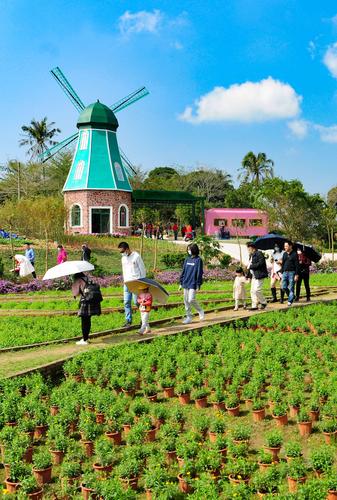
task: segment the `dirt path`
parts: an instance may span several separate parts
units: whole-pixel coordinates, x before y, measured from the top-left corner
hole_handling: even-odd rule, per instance
[[[205,320],[201,323],[196,317],[190,325],[182,325],[180,322],[152,329],[152,333],[141,338],[137,333],[133,332],[110,335],[93,340],[88,346],[80,347],[73,343],[58,344],[45,347],[28,349],[24,351],[11,352],[0,354],[0,377],[5,377],[10,376],[51,363],[64,360],[78,353],[94,349],[103,349],[111,346],[128,342],[137,342],[161,336],[173,335],[182,332],[186,332],[218,324],[225,324],[234,319],[247,318],[255,314],[265,314],[269,311],[283,310],[287,307],[278,303],[268,305],[266,310],[258,312],[243,311],[242,309],[236,312],[232,310],[214,312],[205,314]],[[310,303],[302,302],[293,305],[293,307],[304,307],[314,303],[337,300],[337,293],[328,293],[313,299]]]

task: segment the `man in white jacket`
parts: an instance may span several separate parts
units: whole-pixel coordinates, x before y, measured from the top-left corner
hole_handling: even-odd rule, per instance
[[[131,250],[127,242],[121,242],[118,246],[118,248],[122,257],[121,261],[122,265],[122,270],[124,285],[124,302],[125,318],[126,322],[124,326],[126,327],[130,327],[132,320],[132,294],[129,290],[125,283],[126,282],[139,279],[146,277],[146,271],[145,266],[141,257],[137,252]],[[136,298],[134,295],[134,302],[136,305]]]

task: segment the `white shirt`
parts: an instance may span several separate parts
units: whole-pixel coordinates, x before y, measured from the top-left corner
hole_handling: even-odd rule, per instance
[[[124,282],[126,282],[143,278],[146,276],[146,271],[145,266],[141,257],[137,252],[133,251],[128,256],[126,253],[123,255],[121,260],[122,264],[122,268],[123,278]]]

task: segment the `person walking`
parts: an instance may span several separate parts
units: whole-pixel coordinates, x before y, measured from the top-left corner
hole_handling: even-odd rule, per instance
[[[81,319],[82,339],[76,342],[77,345],[88,345],[89,341],[89,336],[91,328],[91,317],[94,315],[101,315],[101,303],[102,297],[92,302],[87,301],[85,292],[88,285],[88,279],[86,275],[82,272],[74,275],[74,282],[72,286],[72,293],[74,298],[80,297],[78,316],[82,318]],[[99,289],[97,285],[95,286]]]
[[[120,242],[118,246],[121,256],[122,270],[124,285],[124,299],[125,321],[124,327],[129,328],[132,323],[132,297],[135,305],[137,304],[137,300],[136,296],[131,293],[125,283],[128,281],[132,281],[146,277],[146,271],[145,266],[141,257],[137,252],[131,250],[127,242]]]
[[[144,286],[144,287],[137,297],[137,304],[138,302],[141,318],[141,326],[138,332],[141,335],[150,333],[151,331],[149,323],[149,315],[151,310],[153,299],[148,287]]]
[[[91,250],[88,246],[87,243],[84,243],[82,246],[82,255],[81,260],[84,261],[90,262],[91,254]]]
[[[300,249],[297,249],[297,253],[299,262],[299,272],[298,279],[296,283],[296,296],[295,301],[299,301],[302,281],[304,282],[306,293],[306,301],[309,302],[311,294],[309,281],[310,273],[311,260],[306,256],[305,252]]]
[[[236,269],[235,273],[235,277],[233,285],[233,296],[235,303],[234,311],[240,310],[239,309],[239,304],[241,300],[243,307],[243,309],[246,309],[246,290],[245,285],[247,281],[242,268],[240,267]]]
[[[281,301],[282,304],[286,293],[288,297],[288,301],[287,305],[290,307],[294,300],[295,295],[294,294],[295,282],[297,282],[299,275],[299,263],[297,253],[294,249],[292,241],[284,242],[284,249],[285,251],[280,262],[282,266],[281,269],[282,276]]]
[[[179,228],[177,223],[175,222],[173,225],[173,227],[174,239],[176,242],[178,239],[178,234]]]
[[[186,313],[186,316],[182,324],[188,324],[192,322],[192,305],[198,312],[200,321],[204,320],[205,316],[203,309],[196,300],[196,293],[200,288],[202,284],[203,274],[203,262],[199,255],[199,248],[197,244],[190,244],[187,248],[188,256],[185,260],[180,278],[180,284],[179,289],[184,288],[184,301]]]
[[[257,249],[254,243],[248,241],[247,246],[250,257],[247,276],[248,279],[251,279],[251,302],[252,302],[250,310],[258,310],[259,305],[261,309],[265,309],[267,305],[267,302],[263,294],[262,287],[263,289],[263,280],[268,277],[268,273],[266,264],[266,260],[262,252]]]
[[[68,260],[68,256],[66,251],[62,245],[60,243],[57,247],[58,251],[57,260],[57,264],[60,264],[67,261]]]
[[[281,267],[280,260],[281,262],[284,251],[282,251],[278,244],[275,244],[274,250],[271,256],[272,269],[271,270],[271,279],[270,284],[271,288],[272,298],[271,302],[274,303],[278,301],[277,297],[277,293],[276,286],[277,282],[281,282],[282,275],[281,274]]]
[[[28,242],[26,243],[25,244],[25,257],[29,260],[31,264],[34,269],[31,274],[32,274],[33,278],[37,279],[36,278],[35,265],[35,254],[34,250],[29,242]]]

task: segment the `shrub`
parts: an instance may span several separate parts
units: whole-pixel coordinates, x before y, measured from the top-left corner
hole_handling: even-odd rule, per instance
[[[113,464],[115,455],[115,451],[113,446],[111,442],[105,438],[101,436],[95,443],[95,462],[101,466],[107,466]]]
[[[301,458],[295,458],[295,459],[291,461],[288,465],[287,470],[288,468],[288,476],[293,479],[297,480],[307,476],[307,468],[304,462]]]
[[[231,263],[232,261],[232,257],[228,254],[224,253],[219,257],[220,267],[223,269],[227,269]]]
[[[68,478],[75,478],[80,476],[81,475],[82,469],[81,464],[73,461],[64,461],[61,466],[61,470],[60,473],[61,477]]]
[[[139,473],[141,468],[141,464],[139,460],[137,460],[134,458],[127,458],[123,460],[122,460],[118,466],[117,469],[117,473],[120,478],[129,479],[135,477],[137,477]]]
[[[302,451],[301,444],[297,442],[291,441],[289,441],[286,446],[285,449],[286,456],[292,458],[297,458],[302,456]]]
[[[232,436],[234,440],[243,441],[247,441],[250,439],[252,431],[250,427],[246,425],[242,424],[237,424],[232,430]]]
[[[270,467],[267,471],[259,472],[254,476],[252,481],[254,489],[258,492],[263,493],[276,493],[278,490],[278,483],[280,480],[280,472],[274,467]]]
[[[282,446],[283,441],[283,437],[281,432],[277,430],[272,430],[266,434],[266,442],[268,447],[271,448],[278,448],[278,447]]]
[[[265,464],[272,464],[273,462],[273,456],[271,453],[264,451],[266,450],[261,450],[259,453],[259,459],[258,459],[260,463]]]
[[[18,499],[25,499],[27,498],[27,494],[36,492],[40,490],[41,488],[38,484],[34,476],[29,476],[22,479],[20,488],[18,492]]]
[[[49,468],[52,464],[51,454],[46,450],[41,449],[33,455],[33,463],[34,469],[41,470],[43,470]]]
[[[331,468],[334,462],[335,456],[335,452],[333,448],[327,446],[323,446],[312,451],[310,455],[310,460],[313,468],[318,471],[323,472],[328,472]]]
[[[186,257],[185,253],[181,252],[182,253],[167,253],[162,255],[160,261],[168,268],[181,268],[183,264]]]
[[[306,422],[312,421],[311,420],[309,414],[306,408],[301,408],[299,411],[298,416],[297,414],[297,419],[299,423]]]
[[[230,460],[227,465],[227,469],[228,473],[232,475],[234,478],[239,479],[249,479],[254,470],[255,466],[255,464],[246,459],[242,457],[240,457],[235,460]]]

